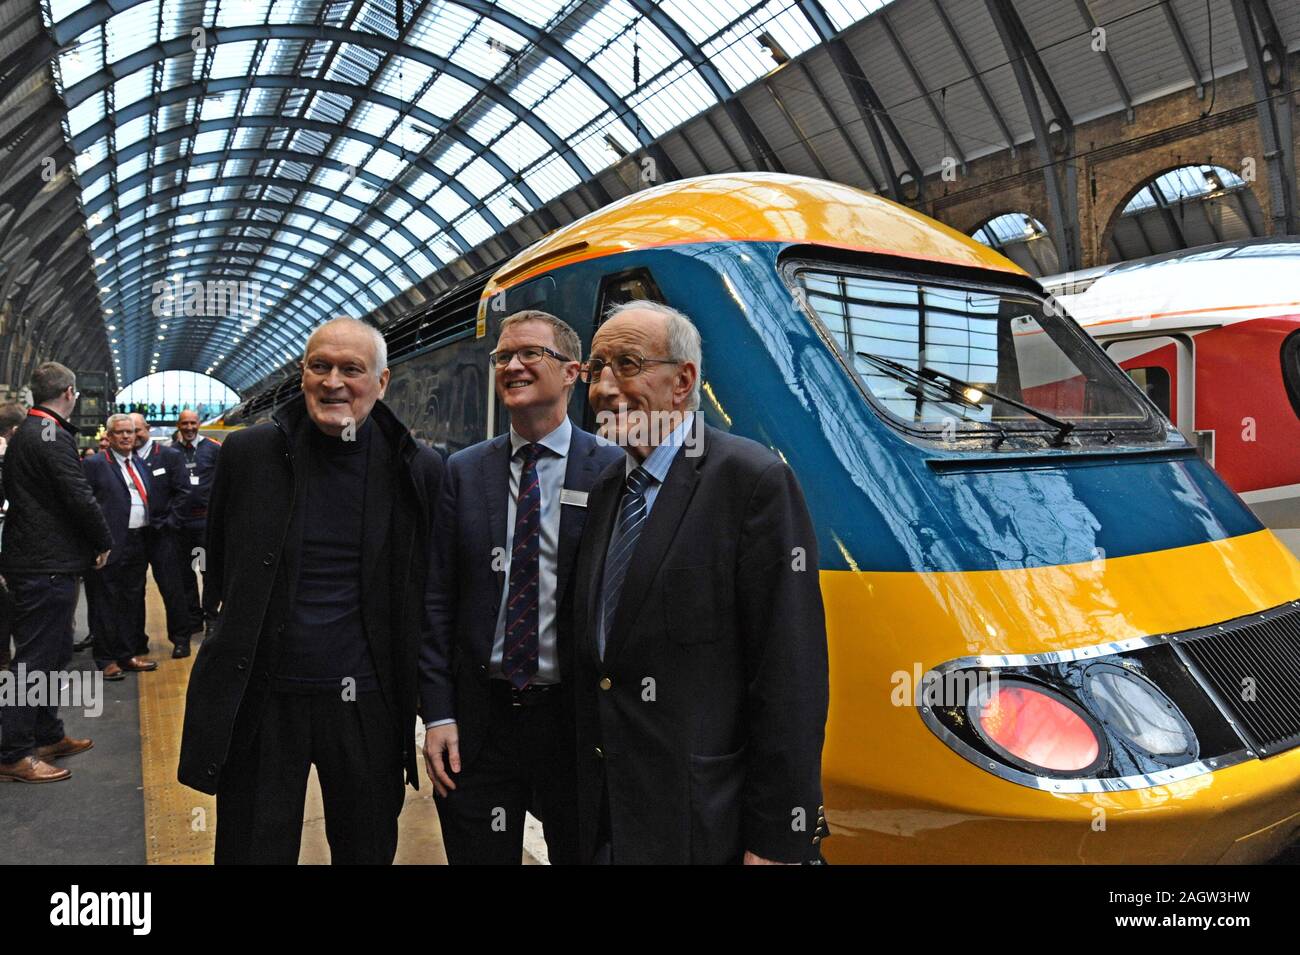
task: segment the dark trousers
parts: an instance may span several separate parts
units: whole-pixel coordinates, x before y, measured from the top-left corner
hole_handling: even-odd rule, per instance
[[[184,587],[178,564],[178,546],[177,531],[164,528],[148,528],[145,535],[145,544],[148,563],[163,601],[168,635],[174,641],[187,639],[190,633],[189,616]],[[134,649],[136,654],[148,653],[148,639],[142,618],[140,627],[135,633]]]
[[[13,632],[15,646],[12,667],[16,674],[23,665],[27,674],[39,671],[55,671],[65,668],[72,658],[73,624],[77,595],[75,576],[70,574],[10,574],[5,575],[14,605]],[[58,717],[57,706],[20,706],[7,704],[0,707],[0,763],[11,763],[32,754],[36,747],[56,742],[64,737],[63,723]],[[48,685],[57,686],[57,681],[50,677]]]
[[[316,766],[324,804],[325,826],[333,864],[391,864],[397,847],[398,819],[404,800],[404,770],[396,731],[379,692],[361,692],[355,701],[344,701],[341,693],[272,693],[268,697],[253,741],[233,752],[222,773],[217,793],[217,826],[214,862],[218,864],[297,864],[310,766]]]
[[[93,654],[96,665],[102,669],[112,662],[122,663],[139,653],[136,634],[144,629],[146,568],[145,533],[143,528],[128,532],[120,553],[114,553],[112,562],[99,571],[91,570],[85,576],[89,625],[94,638]]]
[[[508,682],[492,679],[489,727],[481,749],[453,780],[457,788],[444,798],[434,795],[449,864],[521,864],[525,811],[541,820],[551,864],[576,863],[576,788],[572,742],[565,726],[559,688],[548,690],[528,705],[512,706]]]
[[[203,566],[200,557],[204,547],[205,529],[203,525],[182,527],[177,533],[177,563],[185,597],[186,608],[187,630],[191,633],[200,631],[204,628],[205,618],[202,608],[199,581],[200,572],[196,570],[196,565]],[[196,555],[195,550],[200,550],[200,555]]]

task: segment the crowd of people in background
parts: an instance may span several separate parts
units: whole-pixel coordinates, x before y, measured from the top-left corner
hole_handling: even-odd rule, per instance
[[[67,670],[76,652],[88,648],[105,681],[157,670],[158,662],[150,659],[145,614],[146,575],[150,570],[162,597],[173,658],[189,656],[192,637],[206,628],[195,569],[201,567],[203,528],[219,443],[199,434],[197,413],[183,410],[170,445],[156,440],[142,414],[113,414],[95,439],[98,447],[78,448],[78,430],[69,420],[78,398],[74,373],[60,363],[46,362],[32,373],[30,409],[14,403],[0,406],[0,483],[3,487],[4,519],[0,531],[0,664],[22,673]],[[66,780],[72,773],[55,762],[92,748],[93,740],[68,736],[51,700],[46,705],[0,706],[0,779],[33,783]],[[75,642],[72,627],[83,586],[89,627],[86,639]]]

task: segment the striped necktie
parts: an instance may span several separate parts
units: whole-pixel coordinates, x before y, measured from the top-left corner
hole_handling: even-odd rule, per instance
[[[604,576],[602,609],[603,621],[599,650],[602,660],[612,627],[628,566],[647,515],[646,492],[654,478],[642,467],[637,467],[627,477],[617,525],[606,561]]]
[[[539,477],[536,465],[543,449],[541,445],[532,442],[520,448],[523,464],[517,499],[506,610],[502,665],[503,674],[515,688],[523,689],[537,672],[539,649],[539,626],[540,520],[541,498]]]

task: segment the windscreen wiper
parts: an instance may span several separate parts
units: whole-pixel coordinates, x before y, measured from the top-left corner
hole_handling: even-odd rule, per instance
[[[886,374],[909,385],[904,392],[922,401],[935,401],[978,409],[978,404],[970,401],[946,383],[930,379],[922,375],[914,369],[885,357],[865,352],[856,352],[858,356],[868,360]],[[938,389],[940,396],[926,395],[922,393],[922,388]],[[959,414],[961,420],[973,423],[972,419]]]
[[[1077,427],[1074,423],[1061,420],[1037,408],[993,391],[984,386],[971,384],[956,377],[924,365],[918,373],[928,380],[945,383],[956,392],[967,398],[966,392],[971,391],[990,397],[1024,411],[1058,430],[1051,444],[1056,447],[1064,446],[1069,435]],[[978,406],[978,400],[969,399],[973,405]]]
[[[858,351],[857,355],[871,362],[893,377],[922,386],[937,387],[949,396],[947,402],[977,409],[982,407],[979,400],[970,396],[971,391],[981,397],[988,396],[1024,411],[1057,429],[1057,433],[1051,442],[1052,446],[1059,447],[1064,445],[1067,437],[1076,427],[1073,423],[1060,420],[1043,411],[980,386],[975,385],[927,366],[917,370],[879,355]],[[910,387],[907,392],[917,397],[924,397]],[[1002,429],[1002,439],[1006,437],[1005,429]]]

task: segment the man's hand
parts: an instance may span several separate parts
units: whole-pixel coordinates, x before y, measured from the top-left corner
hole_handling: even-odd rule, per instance
[[[94,566],[94,570],[100,570],[105,566],[111,553],[110,549],[96,555]]]
[[[761,857],[750,851],[746,851],[743,860],[743,865],[793,865],[793,863],[784,863],[778,862]]]
[[[446,797],[449,791],[456,788],[444,765],[444,755],[452,773],[460,773],[461,767],[458,744],[458,730],[455,722],[427,728],[425,737],[424,752],[427,773],[436,793],[442,797]]]

